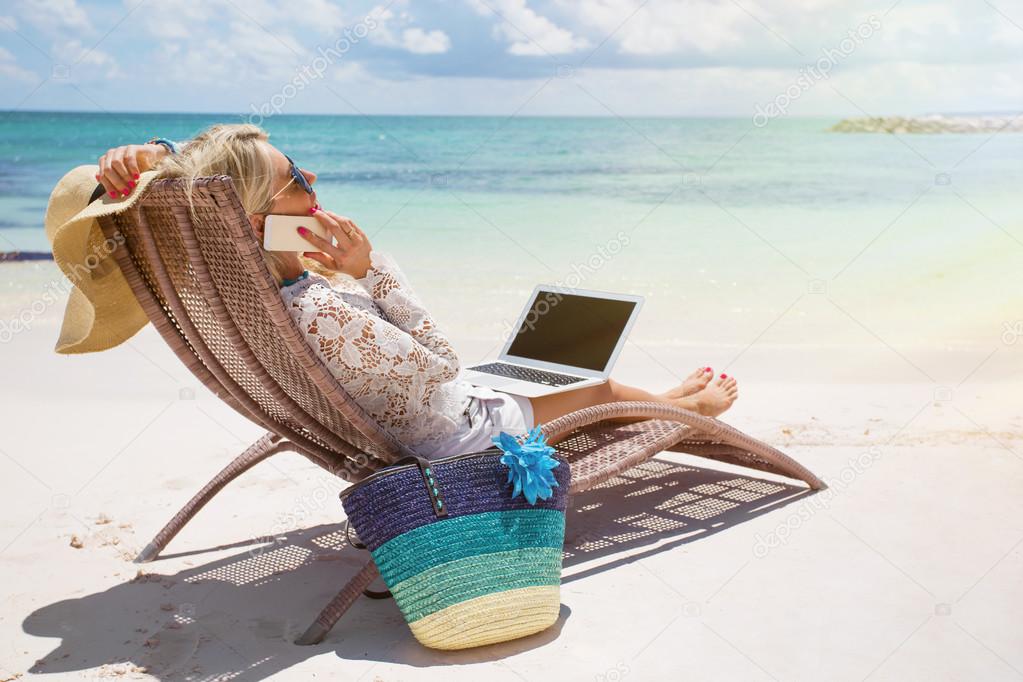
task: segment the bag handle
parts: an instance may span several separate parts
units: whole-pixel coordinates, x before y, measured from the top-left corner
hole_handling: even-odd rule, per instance
[[[448,516],[448,511],[444,501],[442,492],[434,474],[431,462],[423,457],[416,455],[408,455],[393,463],[392,466],[415,463],[419,470],[424,484],[431,502],[431,507],[435,515],[440,518]]]
[[[408,455],[391,464],[393,466],[416,463],[429,497],[434,514],[440,518],[448,516],[447,508],[444,502],[440,487],[434,475],[430,461],[416,455]],[[353,539],[351,533],[351,522],[346,517],[345,524],[345,538],[348,543],[357,549],[367,549],[366,545],[357,539]],[[363,595],[373,599],[385,599],[393,596],[390,590],[377,591],[364,588]]]
[[[438,517],[446,517],[448,513],[447,508],[444,504],[439,485],[433,475],[433,470],[429,461],[419,456],[409,455],[393,463],[392,466],[406,464],[414,462],[418,467],[428,494],[434,514]],[[366,545],[360,540],[351,538],[351,520],[346,518],[345,523],[345,539],[349,544],[357,549],[367,549]],[[362,591],[366,597],[374,599],[385,599],[393,596],[390,590],[377,591],[366,588]]]
[[[345,526],[344,535],[347,543],[354,548],[362,550],[367,549],[367,546],[358,539],[353,539],[351,535],[351,524],[350,519],[346,518],[345,521]]]
[[[349,545],[357,549],[367,549],[366,545],[359,540],[351,538],[351,525],[350,520],[346,519],[344,532],[345,538]],[[363,589],[363,595],[372,599],[385,599],[394,597],[389,589],[379,591],[367,589]]]

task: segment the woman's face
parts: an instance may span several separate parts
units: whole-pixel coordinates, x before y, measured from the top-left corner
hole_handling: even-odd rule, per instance
[[[293,177],[290,171],[290,163],[283,153],[272,145],[266,143],[272,158],[274,178],[273,191],[275,195],[267,214],[311,216],[311,208],[318,205],[315,191],[308,194]],[[265,215],[249,214],[250,223],[259,240],[263,242]],[[316,174],[303,169],[299,169],[309,184],[313,185],[316,181]]]
[[[317,205],[316,192],[307,193],[293,177],[290,170],[291,164],[283,153],[272,145],[268,144],[272,159],[275,177],[274,188],[275,197],[268,213],[287,215],[310,215],[310,209]],[[315,173],[299,168],[299,172],[304,176],[309,185],[314,185],[317,178]]]

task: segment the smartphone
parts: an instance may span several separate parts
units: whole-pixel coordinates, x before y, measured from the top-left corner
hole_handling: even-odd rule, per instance
[[[303,216],[270,214],[265,218],[264,231],[263,249],[270,251],[316,251],[315,247],[298,233],[297,228],[301,226],[329,241],[327,228],[323,226],[315,216]]]

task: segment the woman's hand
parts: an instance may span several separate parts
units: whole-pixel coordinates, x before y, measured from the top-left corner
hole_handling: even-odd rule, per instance
[[[141,172],[148,170],[170,152],[161,144],[132,144],[109,149],[98,161],[100,170],[96,177],[111,197],[126,196],[133,190]]]
[[[305,256],[317,261],[332,270],[346,273],[357,279],[365,277],[370,265],[370,252],[372,247],[364,232],[349,218],[321,209],[315,209],[314,216],[325,227],[332,238],[328,241],[304,228],[299,228],[299,234],[316,247],[318,251],[303,252]]]

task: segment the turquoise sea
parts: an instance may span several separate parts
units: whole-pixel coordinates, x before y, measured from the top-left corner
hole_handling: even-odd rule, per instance
[[[649,344],[726,343],[739,350],[752,341],[779,344],[883,344],[897,349],[988,348],[1023,318],[1023,134],[906,136],[831,133],[832,119],[777,119],[758,129],[747,119],[680,119],[278,116],[264,120],[272,142],[318,176],[317,189],[323,206],[356,219],[378,247],[394,253],[416,284],[461,328],[491,339],[537,281],[645,294],[648,301],[635,335]],[[42,113],[0,113],[0,250],[46,250],[42,218],[49,191],[63,172],[77,164],[93,163],[107,148],[160,135],[184,140],[210,123],[242,120],[231,115]],[[480,301],[498,312],[480,317]]]

